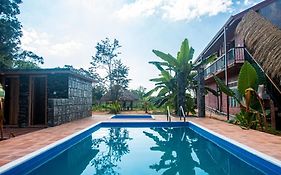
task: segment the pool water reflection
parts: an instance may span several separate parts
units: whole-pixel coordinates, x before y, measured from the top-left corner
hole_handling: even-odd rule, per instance
[[[171,127],[169,128],[100,128],[91,135],[41,166],[29,173],[30,174],[88,174],[103,175],[107,174],[113,175],[118,174],[123,175],[156,175],[160,174],[167,175],[209,175],[235,175],[260,175],[264,173],[242,161],[240,159],[202,137],[187,127]]]

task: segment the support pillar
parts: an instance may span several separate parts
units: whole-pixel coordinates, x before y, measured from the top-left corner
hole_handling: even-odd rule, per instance
[[[198,113],[198,117],[205,117],[205,89],[204,74],[204,70],[203,66],[201,66],[197,69],[198,75],[198,81],[197,79],[198,83],[197,96],[197,103]]]
[[[224,43],[225,59],[224,61],[225,65],[225,83],[227,87],[228,85],[228,56],[227,41],[227,37],[226,35],[227,27],[224,27]],[[227,120],[229,120],[229,97],[227,94],[226,98],[227,100],[226,99],[227,112],[226,110],[227,116]]]

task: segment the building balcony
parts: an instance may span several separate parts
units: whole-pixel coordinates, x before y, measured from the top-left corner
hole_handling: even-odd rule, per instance
[[[212,63],[205,68],[204,73],[205,79],[213,75],[211,74],[216,74],[225,70],[225,54],[223,54]],[[238,63],[243,63],[244,61],[244,51],[245,51],[243,47],[234,47],[236,48],[231,48],[227,53],[228,63],[228,67],[232,66]]]

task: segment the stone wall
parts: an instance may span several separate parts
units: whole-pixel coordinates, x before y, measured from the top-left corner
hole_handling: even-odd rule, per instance
[[[92,94],[91,90],[92,90],[90,81],[86,81],[69,75],[67,79],[67,84],[63,87],[55,89],[48,91],[48,125],[51,126],[59,125],[67,122],[82,118],[91,116],[92,98]],[[54,78],[52,82],[48,81],[48,88],[50,83],[58,81]],[[67,92],[67,98],[65,98],[64,92]],[[65,81],[62,83],[65,84]],[[49,97],[49,93],[51,93],[50,95]],[[62,94],[60,95],[57,94]]]

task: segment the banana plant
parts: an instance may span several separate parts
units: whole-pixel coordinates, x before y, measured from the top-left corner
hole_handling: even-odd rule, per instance
[[[179,52],[177,53],[177,57],[173,57],[171,54],[162,52],[157,50],[153,50],[153,53],[164,61],[158,62],[160,61],[152,61],[148,63],[155,65],[158,70],[161,72],[160,76],[162,77],[155,79],[151,79],[151,81],[155,82],[156,87],[152,91],[154,92],[160,90],[158,95],[160,99],[164,97],[163,102],[168,101],[167,97],[174,98],[174,100],[168,100],[174,102],[175,111],[179,111],[178,110],[181,105],[187,113],[194,111],[194,100],[189,99],[192,98],[191,93],[196,87],[196,83],[194,80],[196,73],[195,69],[202,64],[206,64],[206,60],[210,61],[211,59],[203,60],[205,61],[198,64],[192,63],[193,53],[194,55],[194,48],[190,47],[187,39],[184,39],[181,45]],[[214,55],[210,58],[214,59]]]
[[[147,92],[145,96],[149,96],[154,93],[157,93],[156,98],[154,98],[154,104],[158,106],[159,107],[163,105],[166,105],[173,106],[173,104],[175,100],[176,94],[175,95],[176,87],[176,81],[174,77],[170,75],[170,73],[162,68],[160,68],[161,72],[160,77],[152,79],[149,80],[155,82],[155,88],[154,88],[148,92]]]
[[[257,86],[258,76],[256,71],[254,67],[247,61],[245,61],[245,62],[241,68],[239,73],[238,80],[238,93],[236,93],[232,90],[226,85],[225,86],[224,82],[214,75],[214,78],[216,82],[219,87],[220,91],[224,93],[228,96],[232,97],[239,103],[241,110],[247,112],[245,113],[249,113],[246,115],[254,114],[260,123],[261,129],[263,125],[267,128],[266,119],[266,112],[264,108],[262,99],[259,96],[256,90]],[[258,101],[261,112],[252,105]],[[251,127],[252,125],[247,122],[242,122],[244,123],[248,123],[247,128]],[[241,118],[241,116],[238,117]],[[242,123],[241,121],[240,124]]]

